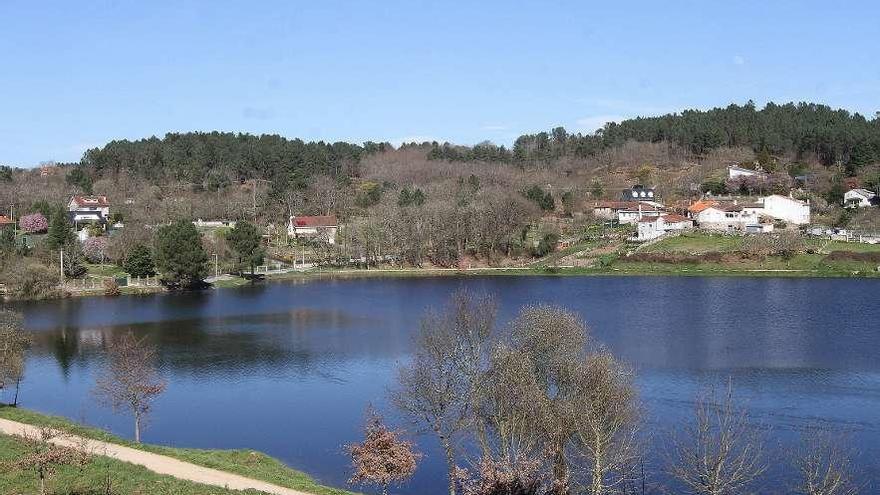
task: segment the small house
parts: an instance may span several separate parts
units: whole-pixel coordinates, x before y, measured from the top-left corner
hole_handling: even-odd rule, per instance
[[[637,240],[644,241],[655,239],[671,231],[679,231],[693,228],[693,220],[678,214],[666,214],[654,217],[646,217],[638,221],[637,226]]]
[[[733,165],[735,166],[728,166],[728,178],[733,179],[741,177],[756,177],[760,178],[768,176],[766,173],[760,170],[755,170],[742,167]]]
[[[8,216],[4,215],[0,215],[0,229],[11,228],[9,227],[14,227],[15,223],[13,219]]]
[[[880,198],[878,198],[877,194],[867,189],[859,188],[848,190],[844,195],[844,206],[848,208],[858,208],[874,206],[880,203]]]
[[[106,196],[72,196],[68,204],[68,210],[70,221],[77,225],[85,223],[97,223],[105,225],[110,217],[110,204]]]
[[[741,205],[736,202],[705,202],[699,205],[694,205],[689,209],[692,214],[693,218],[701,229],[727,231],[744,231],[747,225],[759,223],[759,216],[753,209],[746,209]]]
[[[289,221],[288,232],[288,237],[311,239],[322,241],[332,245],[334,244],[338,230],[338,223],[335,215],[328,215],[324,216],[291,216]]]

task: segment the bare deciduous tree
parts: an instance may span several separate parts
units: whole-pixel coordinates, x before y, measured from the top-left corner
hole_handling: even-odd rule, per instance
[[[159,376],[155,363],[156,357],[156,348],[144,340],[137,338],[130,331],[109,343],[107,350],[107,360],[97,379],[93,392],[100,401],[117,411],[124,408],[133,414],[135,423],[135,441],[140,443],[140,434],[144,417],[151,411],[152,401],[165,390],[166,384]]]
[[[368,484],[375,484],[381,487],[383,495],[387,495],[389,485],[402,482],[410,478],[415,471],[420,455],[413,450],[412,443],[401,439],[402,433],[391,430],[385,426],[380,416],[370,409],[365,427],[365,438],[363,443],[351,445],[347,448],[352,458],[352,466],[355,471],[349,483]]]
[[[641,454],[638,438],[639,410],[636,391],[631,370],[617,361],[609,351],[601,350],[591,354],[581,368],[570,404],[572,408],[569,412],[574,419],[576,441],[573,448],[586,460],[585,470],[588,480],[587,494],[598,495],[613,492],[632,479]]]
[[[416,340],[412,362],[399,370],[398,387],[392,393],[392,400],[399,409],[410,416],[415,422],[435,435],[443,448],[448,468],[449,491],[452,495],[456,493],[455,475],[456,437],[471,423],[478,377],[482,369],[483,353],[494,325],[495,303],[490,296],[473,296],[466,292],[460,292],[453,295],[446,309],[441,312],[429,310],[423,319]]]
[[[6,465],[12,470],[31,470],[35,472],[38,478],[40,494],[44,495],[46,491],[46,483],[55,473],[60,466],[76,466],[83,467],[91,461],[92,456],[87,450],[85,440],[79,443],[71,440],[59,445],[55,443],[64,434],[43,426],[36,434],[23,436],[23,440],[26,446],[26,452],[16,460]]]
[[[560,307],[542,305],[525,307],[511,324],[513,347],[524,354],[531,361],[544,406],[537,429],[543,437],[544,448],[552,467],[552,478],[559,492],[567,492],[571,474],[566,449],[576,432],[575,418],[571,414],[576,393],[580,367],[584,361],[589,338],[586,326],[575,314]]]
[[[13,405],[17,405],[19,384],[24,372],[25,360],[25,352],[31,341],[30,337],[24,332],[21,314],[3,309],[0,313],[0,390],[8,389],[14,383],[16,388]]]
[[[731,386],[720,403],[712,393],[702,395],[696,402],[694,423],[688,427],[682,437],[672,439],[673,451],[669,470],[671,475],[678,480],[692,493],[704,495],[732,495],[741,493],[764,473],[767,467],[764,457],[762,435],[750,422],[747,410],[735,404]]]
[[[803,443],[794,460],[794,465],[799,477],[799,482],[795,489],[796,493],[804,495],[855,495],[859,493],[852,471],[852,453],[839,438],[834,437],[831,433],[814,429],[805,434]]]

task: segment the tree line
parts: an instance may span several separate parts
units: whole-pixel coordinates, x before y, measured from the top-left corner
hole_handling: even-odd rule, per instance
[[[560,126],[549,131],[518,136],[511,150],[485,142],[472,147],[458,146],[447,143],[430,143],[429,158],[453,161],[500,161],[514,163],[550,162],[565,157],[589,157],[609,148],[620,146],[628,141],[673,143],[688,149],[694,154],[703,154],[720,147],[749,147],[757,153],[790,154],[799,159],[815,159],[827,166],[841,164],[848,166],[852,176],[860,168],[880,158],[880,118],[869,119],[859,114],[814,103],[789,103],[780,105],[771,102],[760,110],[750,101],[743,105],[732,104],[726,107],[707,110],[687,110],[655,117],[640,117],[611,123],[594,133],[571,133]]]

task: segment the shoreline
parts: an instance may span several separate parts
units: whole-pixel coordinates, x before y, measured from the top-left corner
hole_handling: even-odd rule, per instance
[[[301,280],[376,278],[414,278],[496,276],[591,277],[598,276],[627,277],[647,276],[654,277],[729,277],[733,278],[750,277],[760,278],[871,279],[880,279],[880,272],[846,272],[839,270],[775,269],[720,269],[692,267],[684,268],[670,266],[671,270],[570,267],[491,267],[466,269],[454,268],[385,268],[365,269],[317,270],[268,275],[258,283],[268,283]],[[2,299],[5,303],[44,301],[88,297],[117,297],[104,295],[103,289],[91,289],[65,293],[59,297],[38,299]],[[161,286],[154,287],[122,288],[120,295],[145,295],[172,292]],[[232,279],[213,284],[206,290],[229,289],[251,285],[248,280],[236,276]]]

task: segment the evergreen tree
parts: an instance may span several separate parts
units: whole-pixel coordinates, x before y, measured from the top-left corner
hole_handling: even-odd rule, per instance
[[[76,166],[66,175],[66,184],[76,186],[83,190],[87,194],[92,194],[93,190],[93,184],[91,178],[82,167]]]
[[[56,208],[51,217],[46,241],[49,249],[55,250],[60,249],[76,239],[68,222],[67,213],[63,208]]]
[[[162,282],[171,288],[183,288],[194,287],[202,283],[208,272],[207,263],[208,257],[201,243],[201,236],[192,223],[185,220],[179,220],[171,224],[161,227],[157,232],[156,241],[155,264],[161,274]]]
[[[249,264],[251,275],[254,274],[255,265],[261,263],[264,257],[264,251],[261,245],[261,235],[257,228],[249,222],[245,221],[239,221],[231,231],[227,234],[226,238],[234,252],[237,254],[239,263],[245,262]]]
[[[132,276],[137,277],[149,277],[155,275],[155,268],[149,248],[141,244],[134,246],[125,259],[123,263],[123,269]]]

